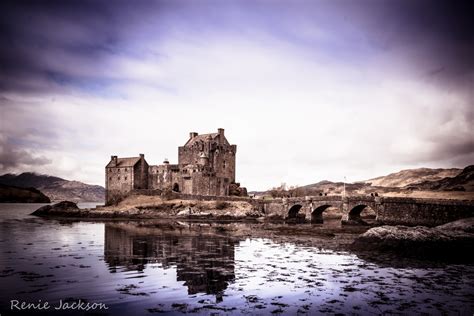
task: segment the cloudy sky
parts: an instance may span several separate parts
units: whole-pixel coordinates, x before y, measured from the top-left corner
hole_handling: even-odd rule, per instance
[[[238,145],[237,180],[252,190],[266,189],[284,182],[295,185],[314,183],[324,179],[358,181],[408,168],[425,167],[463,167],[474,162],[474,10],[472,1],[426,1],[422,0],[360,1],[103,1],[24,1],[2,2],[0,8],[0,173],[32,171],[103,185],[104,167],[111,155],[134,156],[143,153],[150,164],[160,164],[165,157],[177,163],[177,147],[186,143],[190,132],[207,133],[223,127],[230,142]]]

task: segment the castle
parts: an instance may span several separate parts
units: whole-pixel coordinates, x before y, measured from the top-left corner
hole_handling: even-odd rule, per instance
[[[246,190],[235,182],[235,166],[237,146],[229,143],[224,134],[224,129],[219,128],[217,133],[201,134],[191,132],[188,141],[182,146],[178,148],[178,164],[171,164],[166,160],[160,165],[148,165],[143,154],[138,157],[119,158],[113,155],[105,168],[106,176],[106,204],[111,204],[119,200],[131,191],[139,189],[159,190],[163,191],[168,189],[185,194],[222,196],[233,195],[246,195]]]

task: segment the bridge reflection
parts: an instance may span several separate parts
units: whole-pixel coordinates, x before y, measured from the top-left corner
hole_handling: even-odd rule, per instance
[[[234,249],[237,239],[215,232],[213,227],[193,227],[192,224],[176,228],[169,225],[156,227],[142,226],[138,223],[105,223],[105,242],[104,251],[105,259],[111,272],[116,272],[118,268],[122,269],[143,271],[149,263],[160,263],[165,269],[175,266],[177,273],[177,281],[184,281],[184,285],[188,287],[188,294],[204,293],[216,295],[218,301],[222,299],[223,292],[235,278],[234,263]]]

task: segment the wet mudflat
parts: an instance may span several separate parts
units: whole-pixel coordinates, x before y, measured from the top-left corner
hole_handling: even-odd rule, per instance
[[[0,311],[2,315],[21,314],[10,309],[10,300],[33,302],[47,301],[55,307],[61,302],[85,302],[106,304],[107,310],[94,310],[100,314],[206,314],[232,315],[249,314],[411,314],[415,313],[472,315],[474,308],[474,266],[470,264],[439,263],[398,259],[381,254],[357,254],[346,251],[345,246],[365,228],[343,228],[328,223],[322,226],[245,223],[220,224],[152,221],[132,222],[115,221],[103,222],[68,222],[31,217],[26,215],[38,206],[24,205],[9,206],[0,204]],[[83,314],[84,311],[50,309],[47,315]],[[41,314],[30,309],[29,314]]]

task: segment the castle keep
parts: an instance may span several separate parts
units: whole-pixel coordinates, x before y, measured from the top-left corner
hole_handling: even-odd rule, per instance
[[[217,133],[204,134],[200,135],[194,132],[190,133],[188,141],[182,146],[178,148],[178,164],[171,164],[166,160],[160,165],[148,165],[142,153],[139,157],[119,158],[113,155],[106,167],[106,203],[110,204],[118,200],[133,190],[140,189],[163,190],[169,189],[186,194],[222,196],[231,195],[246,195],[246,190],[235,183],[235,163],[237,146],[229,143],[224,134],[224,129],[218,129]]]

